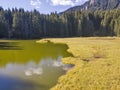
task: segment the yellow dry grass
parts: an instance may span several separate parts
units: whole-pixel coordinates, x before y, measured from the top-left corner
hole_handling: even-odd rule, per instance
[[[60,77],[56,86],[55,86],[50,90],[120,90],[120,38],[112,37],[104,37],[98,38],[100,37],[94,37],[96,38],[90,37],[92,38],[67,38],[49,39],[42,39],[42,41],[47,40],[49,40],[55,43],[66,43],[69,47],[68,51],[72,53],[74,57],[71,57],[63,58],[62,62],[69,64],[74,64],[75,66],[75,67],[68,71],[67,74]]]

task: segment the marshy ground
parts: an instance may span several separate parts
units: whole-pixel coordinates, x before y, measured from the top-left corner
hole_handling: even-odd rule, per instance
[[[66,63],[72,64],[76,65],[72,69],[68,71],[66,75],[60,77],[56,86],[51,89],[52,90],[120,90],[120,38],[112,37],[94,37],[89,38],[67,38],[49,39],[44,39],[40,41],[49,40],[55,43],[64,43],[68,45],[69,47],[68,51],[72,53],[73,55],[73,57],[71,57],[63,58],[63,62]]]

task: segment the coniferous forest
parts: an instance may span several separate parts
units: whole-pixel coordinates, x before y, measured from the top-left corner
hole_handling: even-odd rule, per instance
[[[36,10],[30,11],[26,11],[23,9],[18,9],[16,8],[4,10],[1,6],[0,9],[0,38],[11,39],[33,39],[47,37],[76,37],[80,36],[80,37],[99,36],[120,36],[120,11],[119,9],[103,11],[90,12],[88,11],[80,11],[78,10],[74,11],[70,11],[66,13],[58,14],[55,12],[56,13],[46,14],[41,14]]]

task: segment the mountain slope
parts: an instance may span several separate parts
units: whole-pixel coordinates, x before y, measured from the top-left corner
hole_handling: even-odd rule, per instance
[[[80,6],[76,6],[69,9],[64,12],[79,10],[83,11],[88,10],[92,11],[101,10],[108,10],[115,9],[119,8],[120,10],[120,0],[91,0],[87,1],[87,2]]]

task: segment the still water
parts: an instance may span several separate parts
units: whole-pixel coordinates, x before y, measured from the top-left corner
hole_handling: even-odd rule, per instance
[[[71,68],[71,65],[66,65],[61,62],[61,59],[64,57],[71,56],[71,54],[67,52],[68,47],[64,44],[55,44],[50,42],[42,44],[38,43],[37,44],[35,40],[21,40],[17,41],[0,41],[0,90],[48,90],[56,84],[58,79],[61,75],[65,74],[68,69]]]

